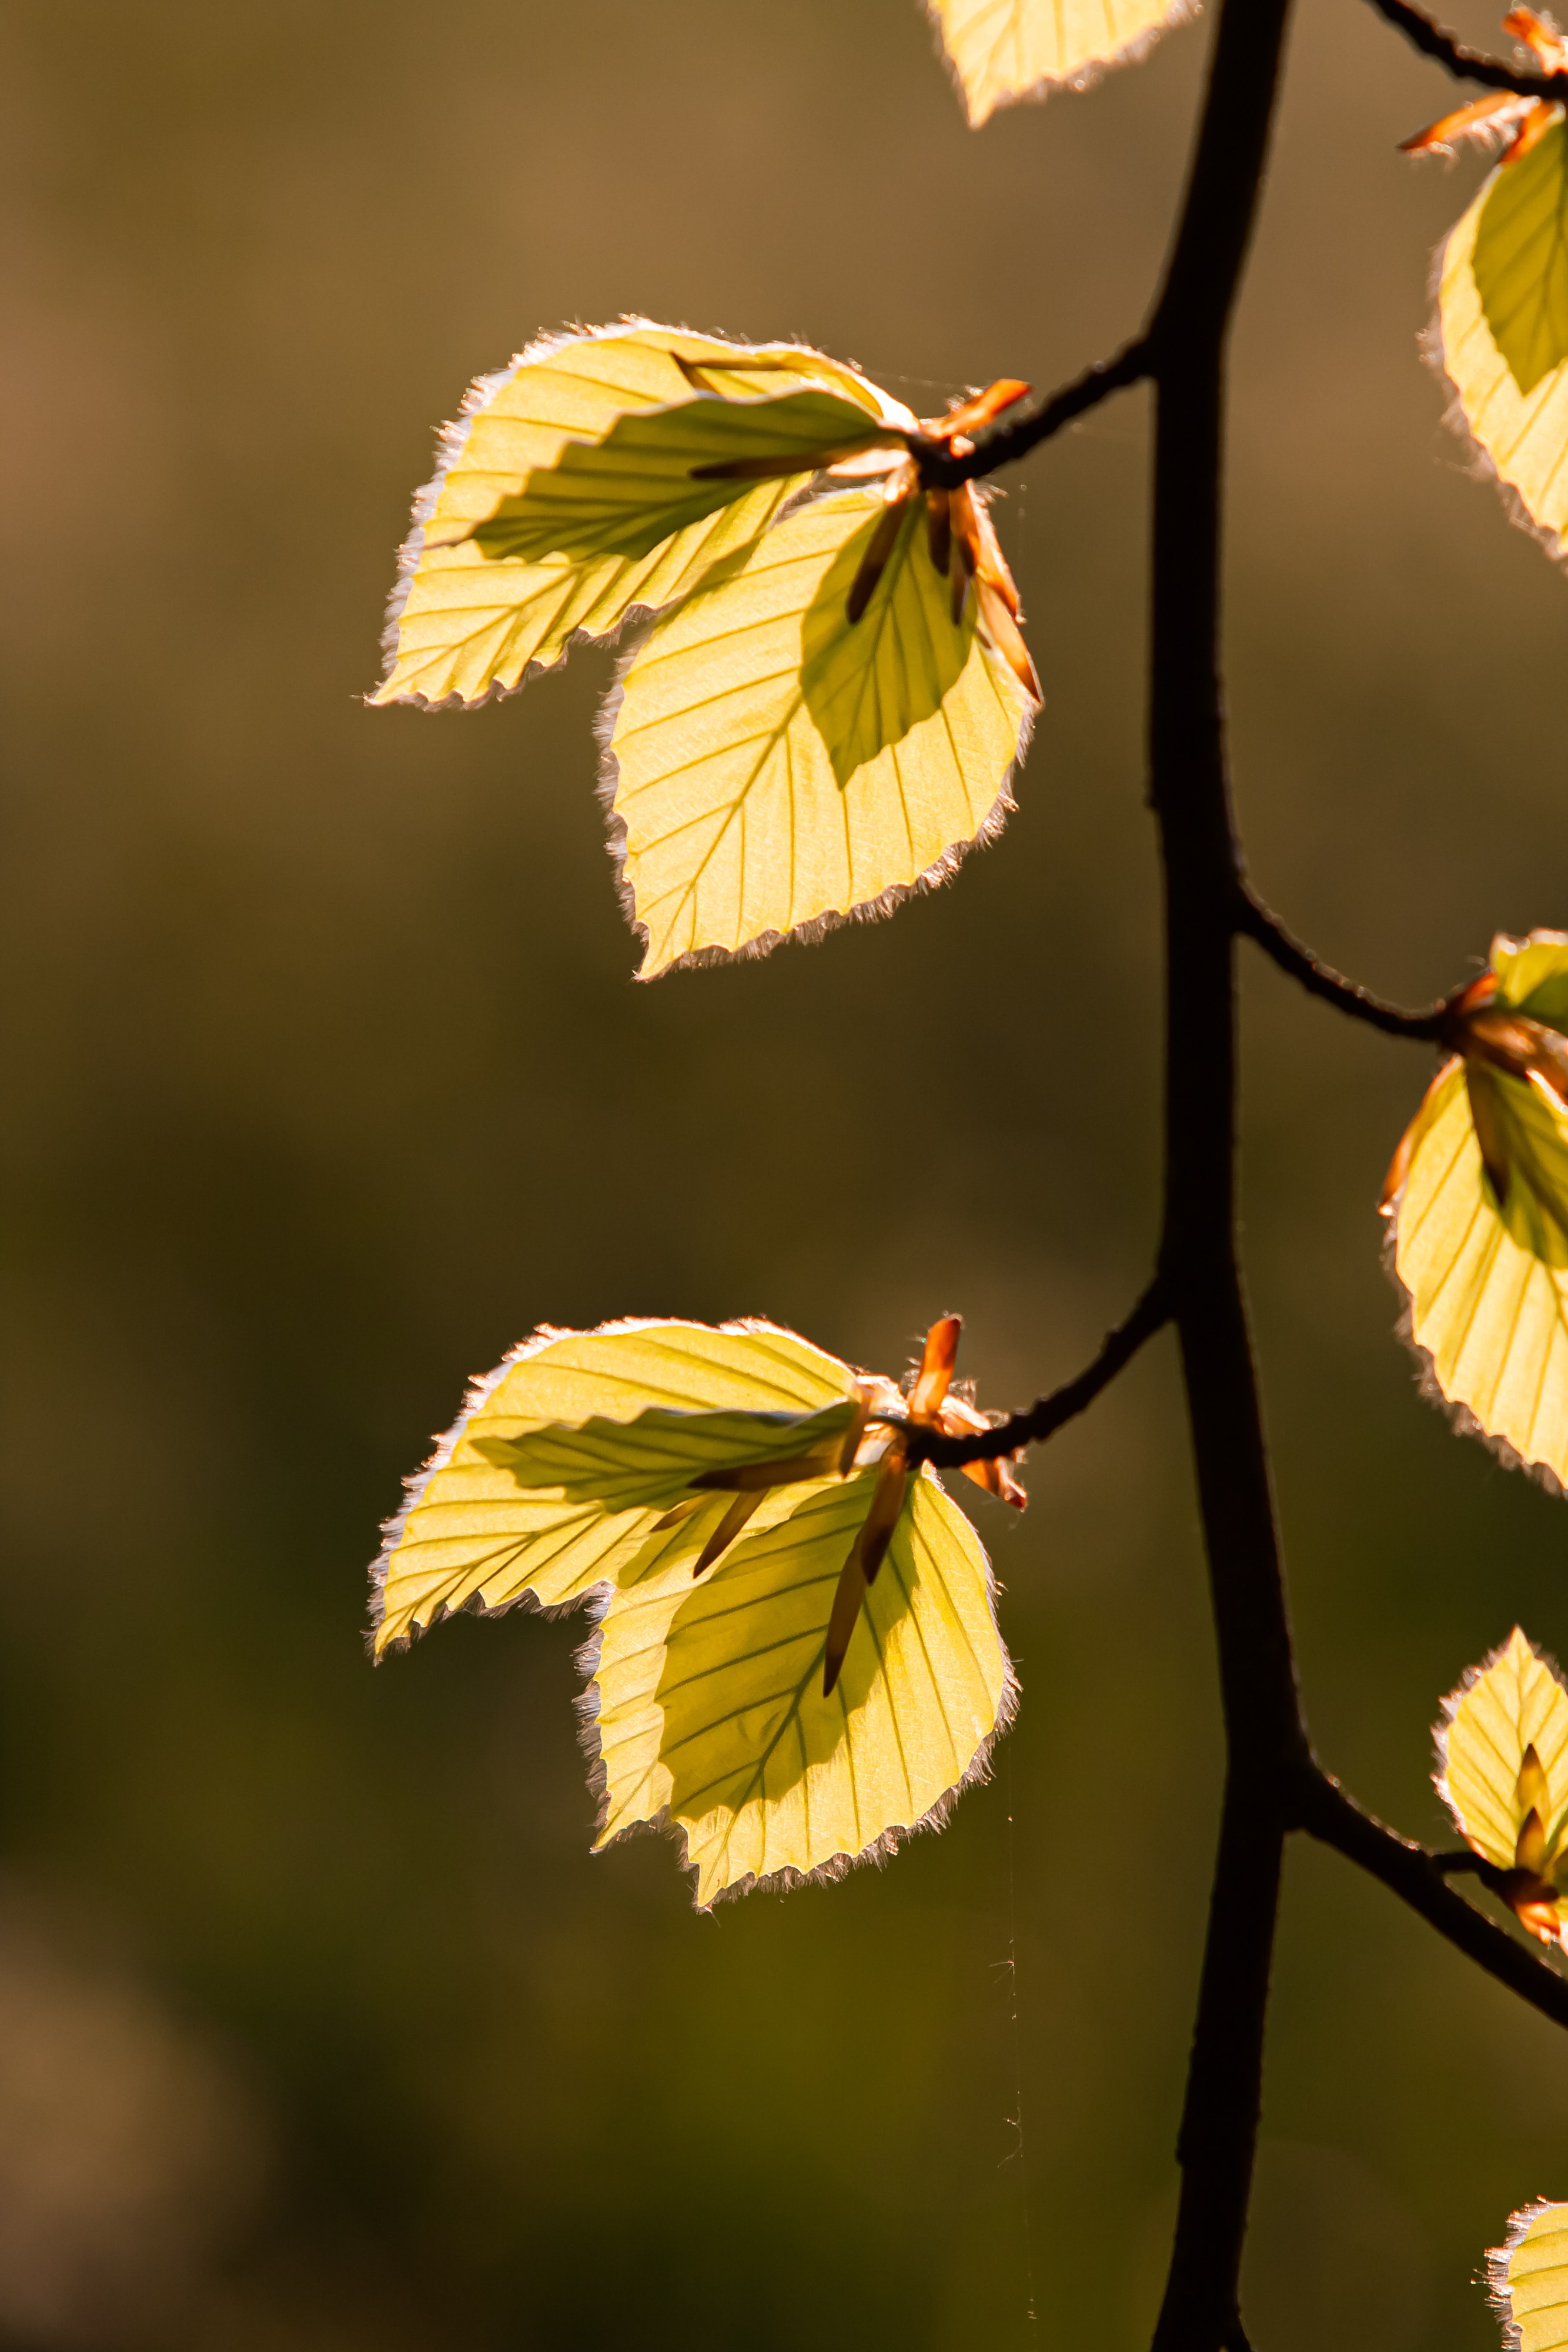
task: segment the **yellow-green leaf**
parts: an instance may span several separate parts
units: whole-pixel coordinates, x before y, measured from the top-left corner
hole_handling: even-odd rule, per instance
[[[990,1742],[1013,1712],[1014,1681],[997,1628],[988,1562],[972,1528],[928,1469],[911,1482],[909,1500],[862,1612],[832,1697],[821,1696],[827,1625],[841,1572],[870,1503],[877,1474],[871,1468],[844,1480],[790,1489],[789,1511],[737,1542],[704,1582],[663,1576],[616,1593],[600,1629],[590,1699],[592,1742],[604,1796],[600,1845],[641,1823],[665,1819],[679,1835],[701,1906],[755,1884],[830,1874],[891,1848],[904,1832],[936,1822],[956,1790],[982,1770]]]
[[[867,610],[851,624],[848,593],[885,510],[878,492],[854,489],[816,499],[784,520],[651,630],[624,675],[608,747],[604,784],[634,923],[646,940],[643,978],[686,960],[764,950],[794,929],[883,910],[908,890],[946,878],[964,849],[998,829],[1009,807],[1009,776],[1028,739],[1031,701],[976,620],[974,596],[955,624],[948,584],[931,560],[921,502],[913,500]]]
[[[1471,266],[1478,298],[1492,341],[1507,363],[1520,394],[1527,395],[1568,357],[1568,129],[1560,119],[1518,160],[1498,169],[1480,205]]]
[[[1434,1732],[1440,1763],[1437,1785],[1460,1832],[1477,1852],[1500,1870],[1515,1869],[1521,1832],[1532,1808],[1540,1817],[1545,1849],[1542,1868],[1553,1870],[1568,1822],[1568,1695],[1553,1664],[1515,1627],[1508,1642],[1489,1655],[1443,1702],[1444,1721]],[[1527,1749],[1533,1749],[1544,1783],[1539,1790],[1521,1786]]]
[[[744,346],[634,320],[587,334],[541,338],[498,374],[479,379],[467,394],[461,421],[444,432],[438,474],[415,503],[413,530],[403,550],[387,631],[388,669],[373,702],[475,703],[561,659],[573,638],[610,635],[634,612],[653,611],[675,599],[766,527],[799,485],[793,478],[762,481],[638,558],[609,553],[582,564],[557,556],[532,562],[492,552],[468,534],[523,489],[530,475],[555,466],[570,442],[601,441],[623,416],[714,394],[734,400],[761,399],[822,383],[875,421],[908,415],[852,372],[819,353],[789,345]]]
[[[579,1426],[553,1424],[516,1436],[479,1435],[473,1440],[478,1452],[528,1490],[548,1490],[562,1501],[598,1501],[607,1511],[669,1507],[703,1477],[748,1465],[766,1466],[813,1456],[819,1475],[835,1467],[851,1428],[859,1424],[858,1401],[846,1400],[815,1413],[775,1414],[738,1411],[702,1412],[653,1408],[626,1421],[596,1415]]]
[[[1084,88],[1104,68],[1141,58],[1160,34],[1197,13],[1186,0],[926,0],[973,128],[981,125],[997,108],[1023,100],[1042,99],[1059,85]]]
[[[1541,2200],[1513,2213],[1503,2246],[1490,2252],[1487,2258],[1488,2284],[1493,2311],[1502,2325],[1505,2352],[1568,2352],[1568,2203]]]
[[[1401,1148],[1403,1176],[1390,1202],[1392,1269],[1407,1300],[1407,1334],[1437,1393],[1454,1410],[1456,1419],[1555,1487],[1568,1485],[1568,1116],[1558,1095],[1537,1077],[1513,1075],[1474,1052],[1453,1059],[1435,1079]],[[1542,930],[1521,941],[1500,935],[1491,949],[1496,993],[1479,1012],[1519,1013],[1555,1033],[1568,1013],[1568,936]],[[1505,1181],[1501,1198],[1488,1170],[1487,1157]]]
[[[640,560],[670,537],[745,496],[750,484],[744,471],[716,478],[717,469],[768,466],[770,478],[797,485],[831,459],[874,446],[903,446],[902,434],[880,430],[863,407],[822,386],[763,399],[724,399],[709,394],[690,395],[673,407],[624,414],[601,441],[569,441],[552,467],[529,473],[520,493],[504,499],[471,534],[486,557],[539,563],[554,554],[581,562],[610,555]]]
[[[1518,162],[1497,168],[1448,236],[1440,261],[1436,354],[1456,392],[1458,410],[1479,449],[1552,554],[1558,554],[1568,517],[1568,126],[1560,121]]]
[[[737,1410],[747,1414],[810,1415],[860,1399],[854,1376],[846,1366],[790,1333],[762,1322],[710,1327],[671,1320],[623,1322],[585,1333],[541,1330],[475,1386],[457,1422],[410,1488],[406,1508],[390,1526],[377,1570],[377,1654],[466,1603],[497,1610],[523,1600],[549,1610],[570,1605],[614,1576],[640,1576],[684,1561],[685,1576],[734,1497],[717,1493],[675,1529],[657,1533],[658,1505],[608,1510],[602,1498],[524,1487],[486,1449],[560,1423],[580,1427],[598,1417],[631,1422],[651,1410],[703,1414]]]
[[[1500,934],[1493,941],[1489,962],[1497,982],[1494,1003],[1547,1024],[1568,1034],[1568,933],[1539,929],[1521,940]]]

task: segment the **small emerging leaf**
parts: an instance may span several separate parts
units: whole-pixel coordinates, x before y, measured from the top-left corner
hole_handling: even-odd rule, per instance
[[[1197,13],[1188,0],[926,0],[973,127],[980,127],[996,109],[1022,100],[1043,99],[1056,87],[1085,88],[1100,69],[1138,59],[1162,33]]]
[[[1568,2203],[1542,2200],[1511,2214],[1505,2243],[1487,2254],[1487,2280],[1492,2309],[1502,2326],[1504,2352],[1568,2352]]]
[[[853,489],[824,496],[788,518],[651,631],[628,667],[608,750],[604,788],[621,834],[622,877],[646,944],[643,978],[686,959],[764,950],[793,929],[879,910],[904,891],[945,878],[965,848],[998,828],[1009,806],[1009,776],[1026,742],[1034,706],[971,597],[955,620],[950,581],[935,566],[920,500],[904,506],[861,617],[850,620],[850,596],[891,509],[877,491]]]
[[[1436,1077],[1396,1157],[1384,1207],[1390,1221],[1392,1270],[1408,1302],[1408,1337],[1437,1390],[1468,1427],[1557,1487],[1568,1484],[1568,935],[1541,931],[1523,942],[1499,937],[1488,973],[1467,995],[1455,1038],[1462,1049]]]
[[[1436,1786],[1471,1848],[1509,1876],[1504,1896],[1531,1932],[1548,1944],[1563,1939],[1564,1910],[1561,1889],[1568,1884],[1568,1695],[1555,1667],[1516,1627],[1507,1643],[1469,1673],[1443,1704],[1445,1719],[1435,1734],[1440,1765]]]

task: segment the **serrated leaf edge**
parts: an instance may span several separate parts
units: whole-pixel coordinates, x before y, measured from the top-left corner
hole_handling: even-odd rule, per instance
[[[1442,1387],[1432,1352],[1417,1340],[1414,1331],[1415,1298],[1398,1273],[1396,1262],[1399,1210],[1408,1185],[1403,1185],[1389,1202],[1381,1246],[1381,1263],[1403,1307],[1394,1327],[1395,1336],[1416,1361],[1417,1397],[1437,1408],[1457,1435],[1477,1440],[1504,1469],[1519,1472],[1555,1499],[1568,1498],[1568,1489],[1548,1464],[1525,1458],[1506,1437],[1489,1432],[1468,1404],[1448,1396]]]
[[[1203,14],[1203,0],[1171,0],[1171,5],[1160,17],[1118,48],[1090,60],[1067,76],[1045,75],[995,100],[985,114],[977,119],[971,114],[958,66],[946,48],[938,0],[923,0],[924,11],[931,27],[938,58],[952,82],[968,128],[977,131],[1002,110],[1024,103],[1043,103],[1057,90],[1083,94],[1096,86],[1107,74],[1141,62],[1166,34],[1197,20]]]
[[[398,551],[395,577],[380,639],[383,670],[378,686],[384,686],[396,669],[401,624],[424,549],[424,532],[450,474],[462,457],[476,420],[518,372],[570,345],[642,331],[699,335],[711,341],[730,342],[738,352],[762,348],[716,332],[627,314],[597,328],[568,327],[544,331],[501,368],[476,376],[465,390],[457,416],[436,430],[437,467],[412,501],[411,528]],[[644,626],[667,607],[632,604],[608,631],[574,630],[553,661],[530,660],[514,685],[505,686],[492,679],[477,698],[465,698],[456,689],[434,699],[414,689],[396,696],[394,704],[431,712],[475,710],[521,692],[535,677],[558,670],[579,645],[613,645],[628,627]],[[797,349],[816,358],[815,349],[793,339],[782,338],[768,348]],[[859,376],[853,362],[835,362]],[[868,377],[863,379],[872,390],[880,392]]]
[[[1502,2352],[1522,2352],[1521,2330],[1513,2315],[1508,2270],[1513,2254],[1522,2243],[1531,2226],[1546,2212],[1562,2208],[1563,2200],[1540,2198],[1511,2214],[1508,2231],[1500,2246],[1488,2250],[1485,2259],[1485,2283],[1489,2305],[1502,2332]]]
[[[1477,1664],[1466,1669],[1458,1685],[1440,1702],[1442,1719],[1433,1729],[1433,1743],[1437,1768],[1432,1777],[1437,1793],[1462,1835],[1470,1838],[1460,1809],[1449,1792],[1447,1780],[1448,1731],[1466,1698],[1480,1681],[1506,1659],[1516,1633],[1523,1639],[1533,1655],[1566,1693],[1568,1682],[1554,1656],[1540,1648],[1516,1623],[1507,1637]]]
[[[1020,715],[1013,752],[988,812],[974,834],[946,847],[937,858],[911,882],[890,885],[875,897],[842,909],[829,909],[786,930],[769,929],[732,950],[716,944],[686,951],[652,971],[639,969],[633,978],[649,982],[677,971],[762,959],[788,941],[810,946],[847,923],[870,923],[885,919],[910,898],[935,891],[951,879],[970,852],[986,847],[998,836],[1018,804],[1011,786],[1030,746],[1036,711],[1026,706]],[[627,824],[614,807],[621,771],[612,745],[629,672],[646,642],[651,619],[619,655],[612,684],[593,722],[601,757],[596,790],[606,820],[606,845],[624,919],[641,947],[645,965],[653,934],[636,913],[634,890],[627,877]],[[808,491],[776,520],[773,528],[812,499]]]
[[[607,1337],[657,1328],[678,1328],[737,1335],[768,1331],[798,1339],[800,1336],[763,1317],[741,1318],[713,1326],[689,1318],[653,1316],[619,1318],[586,1330],[543,1324],[517,1345],[490,1370],[471,1380],[454,1423],[435,1440],[434,1450],[422,1467],[403,1479],[403,1499],[398,1510],[381,1524],[382,1548],[371,1568],[371,1622],[365,1642],[374,1663],[410,1648],[413,1641],[453,1614],[500,1615],[517,1608],[549,1618],[559,1618],[586,1604],[601,1612],[615,1589],[608,1580],[563,1602],[546,1606],[528,1591],[493,1607],[476,1592],[455,1609],[441,1602],[428,1622],[393,1639],[378,1654],[377,1637],[385,1617],[385,1587],[392,1559],[412,1517],[434,1477],[448,1466],[470,1421],[512,1370],[562,1339]]]
[[[754,1893],[783,1893],[810,1885],[834,1884],[863,1864],[883,1868],[911,1836],[942,1831],[957,1801],[968,1788],[989,1780],[991,1752],[1016,1718],[1021,1694],[1012,1660],[998,1629],[1003,1679],[995,1725],[959,1779],[914,1823],[891,1825],[855,1853],[841,1853],[806,1871],[789,1865],[760,1876],[748,1872],[716,1893],[708,1905],[693,1904],[700,1913],[708,1914],[718,1905]],[[599,1743],[597,1676],[603,1620],[613,1599],[613,1589],[606,1584],[589,1598],[595,1618],[591,1633],[574,1656],[574,1664],[584,1679],[584,1687],[571,1701],[579,1720],[579,1741],[585,1758],[590,1792],[595,1801],[594,1852],[609,1852],[629,1837],[646,1832],[666,1835],[676,1844],[678,1867],[697,1883],[701,1868],[689,1856],[687,1832],[664,1806],[650,1819],[628,1824],[600,1846],[609,1812],[608,1779]],[[988,1600],[994,1622],[998,1586],[989,1557],[982,1545]],[[930,1465],[923,1465],[920,1473],[946,1496],[948,1492]]]
[[[1479,205],[1493,185],[1502,166],[1497,164],[1435,251],[1428,277],[1429,321],[1416,337],[1419,357],[1437,377],[1447,399],[1440,424],[1461,443],[1467,462],[1463,469],[1471,479],[1491,486],[1511,525],[1534,539],[1552,562],[1568,562],[1568,546],[1562,533],[1536,520],[1516,487],[1506,480],[1470,425],[1458,384],[1448,369],[1443,342],[1440,294],[1448,246],[1473,206]]]

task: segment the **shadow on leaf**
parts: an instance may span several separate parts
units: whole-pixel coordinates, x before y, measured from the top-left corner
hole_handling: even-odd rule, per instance
[[[956,625],[951,618],[947,582],[936,571],[927,547],[923,500],[914,499],[866,610],[853,625],[848,619],[849,595],[882,517],[880,502],[835,555],[803,617],[801,687],[810,717],[828,751],[836,781],[843,788],[859,770],[938,710],[968,661],[975,628],[968,612]]]

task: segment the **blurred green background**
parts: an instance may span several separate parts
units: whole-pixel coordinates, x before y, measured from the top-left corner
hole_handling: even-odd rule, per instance
[[[933,1314],[960,1307],[983,1402],[1019,1402],[1074,1368],[1143,1281],[1155,1219],[1157,923],[1140,770],[1146,412],[1125,396],[1032,459],[1000,511],[1050,698],[1007,833],[942,892],[820,946],[639,988],[602,846],[591,730],[607,653],[471,717],[362,708],[407,502],[468,379],[560,320],[647,315],[852,355],[919,408],[1005,371],[1049,386],[1113,346],[1140,317],[1178,192],[1207,30],[1173,33],[1141,68],[967,132],[912,0],[450,0],[439,13],[399,0],[13,0],[3,32],[5,342],[7,1520],[0,1675],[0,2336],[6,2345],[249,2352],[1138,2345],[1157,2303],[1219,1768],[1209,1629],[1173,1361],[1164,1347],[1034,1463],[1025,1520],[980,1503],[1026,1698],[993,1782],[884,1871],[697,1917],[662,1840],[590,1858],[570,1622],[460,1621],[375,1673],[361,1649],[375,1528],[474,1374],[540,1321],[768,1313],[856,1361],[896,1371]],[[1238,795],[1260,885],[1327,955],[1413,1003],[1463,978],[1496,929],[1565,922],[1564,583],[1468,470],[1417,352],[1430,252],[1477,183],[1394,152],[1452,93],[1353,0],[1303,0],[1269,200],[1237,338],[1229,632]],[[1405,1832],[1441,1834],[1427,1741],[1439,1695],[1511,1625],[1568,1651],[1567,1514],[1418,1402],[1378,1259],[1377,1185],[1428,1071],[1420,1053],[1333,1021],[1252,959],[1247,971],[1247,1238],[1306,1690],[1325,1759]],[[1497,2341],[1472,2275],[1514,2204],[1568,2190],[1568,2047],[1334,1857],[1301,1850],[1289,1865],[1249,2298],[1260,2352],[1458,2352]]]

